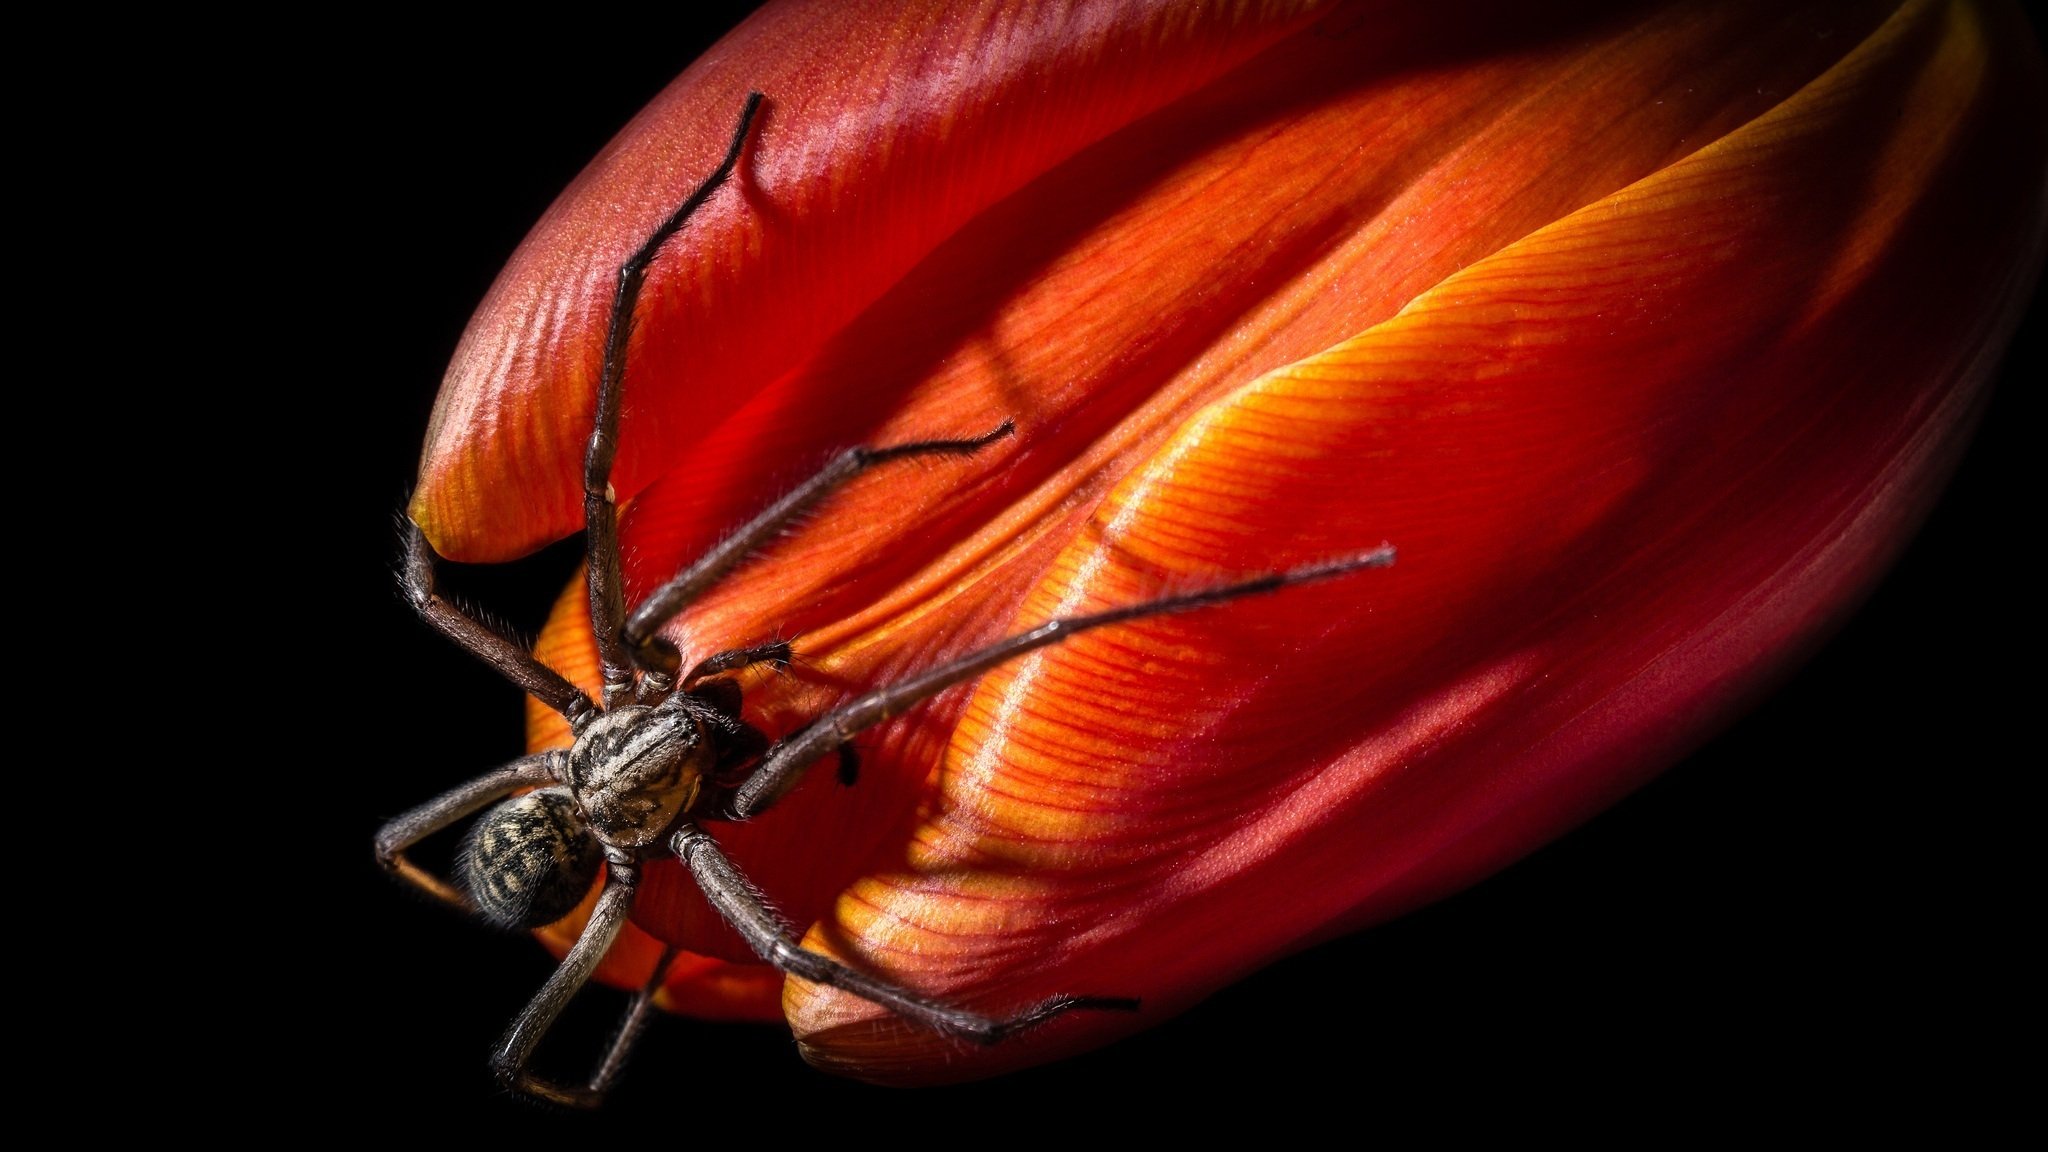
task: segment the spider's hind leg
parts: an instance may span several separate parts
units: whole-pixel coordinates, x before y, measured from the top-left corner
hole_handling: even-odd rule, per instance
[[[1126,997],[1064,996],[1048,999],[1007,1017],[991,1017],[957,1008],[919,994],[802,947],[792,930],[771,910],[706,831],[686,819],[671,840],[671,848],[684,863],[708,900],[761,958],[779,970],[811,982],[839,988],[949,1036],[991,1045],[1072,1010],[1137,1011],[1139,1000]]]
[[[467,892],[411,861],[405,853],[422,841],[524,788],[548,784],[560,778],[568,753],[556,750],[526,756],[493,772],[462,785],[384,824],[375,838],[376,859],[389,872],[441,902],[468,914],[476,910]]]
[[[491,1059],[493,1068],[507,1088],[569,1107],[592,1108],[598,1106],[626,1060],[645,1023],[655,991],[660,987],[673,951],[665,953],[652,976],[636,996],[597,1069],[584,1087],[568,1087],[542,1078],[528,1069],[536,1048],[576,993],[583,988],[620,934],[630,913],[638,881],[637,866],[613,863],[596,906],[579,937],[548,980],[516,1018]]]

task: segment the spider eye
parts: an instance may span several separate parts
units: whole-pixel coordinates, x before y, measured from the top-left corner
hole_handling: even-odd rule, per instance
[[[576,907],[596,878],[603,854],[574,801],[561,790],[547,789],[512,798],[494,807],[477,822],[464,845],[460,863],[461,878],[479,915],[491,923],[509,929],[535,929],[560,919]]]

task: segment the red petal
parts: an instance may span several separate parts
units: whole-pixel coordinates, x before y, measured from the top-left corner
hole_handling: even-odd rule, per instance
[[[706,431],[731,419],[748,426],[760,415],[734,415],[756,393],[818,354],[935,247],[977,215],[1081,150],[1203,86],[1309,21],[1311,6],[1042,5],[1021,12],[986,3],[943,5],[784,4],[756,15],[654,101],[559,199],[507,265],[471,323],[449,369],[431,427],[411,514],[444,556],[475,561],[508,559],[581,529],[580,467],[591,416],[603,329],[617,268],[722,155],[749,89],[771,96],[739,181],[711,199],[650,272],[629,361],[629,398],[614,486],[626,497],[680,463],[732,465],[695,447]],[[845,409],[815,410],[775,429],[770,445],[784,453],[874,432],[884,398],[863,387],[865,419],[848,424]],[[744,511],[759,491],[759,457],[742,460]],[[727,483],[698,493],[717,517]]]

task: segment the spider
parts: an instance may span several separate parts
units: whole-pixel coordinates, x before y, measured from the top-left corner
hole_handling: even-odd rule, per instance
[[[387,870],[437,899],[503,927],[534,930],[567,916],[603,875],[602,891],[585,928],[553,974],[512,1023],[491,1059],[499,1078],[514,1090],[572,1107],[596,1107],[622,1068],[677,949],[665,950],[586,1085],[553,1083],[528,1069],[536,1047],[615,941],[631,913],[642,861],[666,849],[682,862],[710,902],[764,960],[783,972],[848,991],[949,1036],[991,1044],[1073,1010],[1137,1010],[1137,999],[1063,994],[997,1018],[950,1006],[806,949],[732,864],[703,822],[748,819],[773,806],[817,760],[836,754],[842,784],[857,781],[853,736],[1010,659],[1090,629],[1191,609],[1393,563],[1391,546],[1088,615],[1059,618],[850,701],[776,742],[742,718],[741,687],[731,674],[756,665],[783,667],[793,656],[787,640],[721,651],[683,672],[678,650],[659,635],[662,626],[766,541],[854,477],[899,460],[972,455],[1015,433],[1012,420],[976,437],[849,448],[633,608],[624,611],[614,489],[611,485],[631,317],[648,270],[663,245],[735,171],[763,96],[749,94],[723,160],[619,269],[604,347],[597,408],[583,466],[589,603],[604,680],[597,702],[526,649],[464,612],[436,590],[436,554],[417,525],[407,523],[401,586],[423,620],[568,720],[573,745],[523,757],[391,820],[376,836],[376,857]],[[460,885],[436,875],[406,857],[419,842],[481,812],[456,864]]]

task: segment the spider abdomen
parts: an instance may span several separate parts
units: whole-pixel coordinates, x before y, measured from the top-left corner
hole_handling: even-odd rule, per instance
[[[460,862],[462,880],[480,917],[505,929],[534,929],[565,917],[589,891],[602,861],[602,852],[575,800],[562,789],[548,788],[515,797],[495,806],[475,827],[465,843]]]

